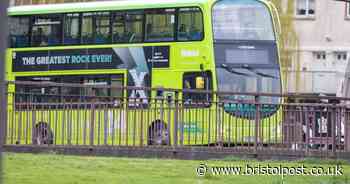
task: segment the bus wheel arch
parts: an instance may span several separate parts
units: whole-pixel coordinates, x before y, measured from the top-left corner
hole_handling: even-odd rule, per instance
[[[159,119],[155,120],[149,125],[148,130],[148,145],[167,145],[169,142],[169,135],[168,128],[167,124],[163,121]]]
[[[46,145],[53,144],[53,132],[51,128],[47,122],[45,122],[41,121],[41,122],[36,123],[34,128],[32,140],[34,145]]]

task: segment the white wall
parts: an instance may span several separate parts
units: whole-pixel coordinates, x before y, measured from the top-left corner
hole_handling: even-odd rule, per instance
[[[316,8],[314,17],[301,17],[295,16],[295,25],[300,43],[299,49],[300,59],[300,66],[299,70],[303,71],[300,75],[299,92],[306,93],[328,93],[335,94],[339,87],[339,81],[343,78],[347,64],[347,60],[341,61],[336,60],[335,53],[333,52],[342,51],[348,52],[348,59],[350,56],[350,19],[346,18],[345,8],[346,8],[345,2],[339,2],[332,0],[316,0]],[[326,60],[323,61],[315,60],[314,55],[315,51],[326,51]],[[289,89],[294,93],[297,88],[295,82],[292,81],[296,79],[296,75],[292,72],[291,72]]]

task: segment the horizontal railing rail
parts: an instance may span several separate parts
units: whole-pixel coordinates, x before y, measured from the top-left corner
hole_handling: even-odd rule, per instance
[[[316,153],[325,156],[334,156],[340,153],[350,153],[350,109],[349,105],[350,98],[334,97],[312,97],[318,101],[314,103],[302,103],[303,99],[308,99],[312,98],[304,95],[298,95],[259,93],[224,92],[203,90],[113,86],[103,85],[66,84],[42,82],[17,81],[8,83],[8,117],[6,127],[6,145],[19,145],[80,146],[96,146],[168,148],[185,148],[222,149],[236,152],[267,153],[285,153],[299,155],[311,155]],[[289,99],[299,99],[292,103]]]

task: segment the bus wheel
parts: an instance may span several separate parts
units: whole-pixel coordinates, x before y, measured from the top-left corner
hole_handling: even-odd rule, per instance
[[[148,145],[166,145],[168,144],[169,136],[168,130],[166,124],[163,122],[159,120],[156,120],[156,121],[152,123],[150,127],[148,129]]]
[[[53,135],[52,131],[49,126],[46,122],[38,122],[40,123],[36,124],[34,129],[33,136],[33,144],[38,145],[46,145],[53,144]]]

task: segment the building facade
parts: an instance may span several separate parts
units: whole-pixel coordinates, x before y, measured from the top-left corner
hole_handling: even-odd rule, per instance
[[[299,62],[297,71],[290,70],[289,81],[289,91],[292,92],[335,95],[339,93],[344,84],[343,83],[347,67],[350,57],[350,36],[348,36],[350,31],[350,3],[343,2],[332,0],[295,0],[295,6],[294,21],[295,27],[299,40],[299,47],[297,51],[299,54]],[[293,81],[297,75],[300,79],[298,84]]]

